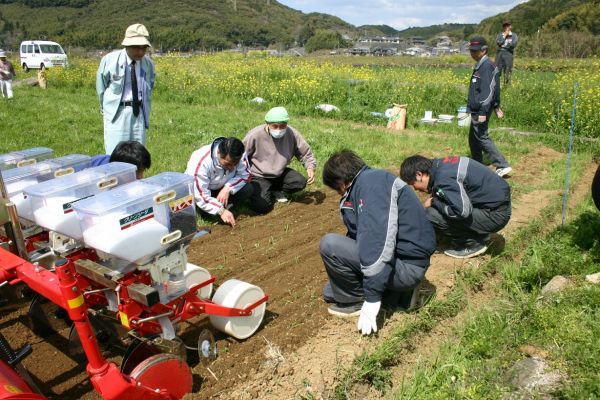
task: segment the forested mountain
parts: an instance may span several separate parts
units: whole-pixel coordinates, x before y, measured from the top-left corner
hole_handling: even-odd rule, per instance
[[[596,0],[531,0],[513,8],[507,12],[482,20],[477,28],[480,33],[491,34],[500,31],[503,20],[510,20],[514,28],[523,34],[530,35],[539,32],[549,32],[562,30],[569,31],[590,32],[596,34],[600,34],[600,1]]]
[[[79,46],[89,48],[105,48],[118,47],[126,27],[135,22],[143,23],[149,30],[153,45],[160,50],[218,49],[229,48],[237,45],[268,46],[276,43],[286,46],[297,44],[302,45],[319,30],[335,30],[341,33],[354,33],[355,27],[334,16],[316,13],[306,14],[288,7],[274,0],[56,0],[0,0],[0,41],[13,45],[23,39],[49,38],[68,46]]]
[[[356,27],[334,16],[318,13],[305,14],[286,6],[275,0],[13,0],[0,0],[0,46],[15,49],[21,40],[45,38],[58,41],[68,47],[76,46],[91,49],[119,47],[125,28],[138,21],[148,27],[154,47],[158,50],[200,50],[223,49],[239,46],[273,46],[284,47],[308,45],[309,48],[340,47],[352,44],[343,38],[356,38],[362,35],[376,36],[381,35],[406,37],[421,36],[428,40],[440,35],[447,35],[457,41],[477,33],[483,34],[491,39],[501,30],[502,20],[510,19],[515,31],[524,39],[531,37],[529,41],[522,41],[522,49],[540,54],[560,51],[566,56],[586,50],[588,54],[598,54],[600,46],[600,0],[531,0],[515,7],[507,12],[485,19],[478,25],[449,23],[424,27],[413,27],[400,31],[386,25],[367,25]]]

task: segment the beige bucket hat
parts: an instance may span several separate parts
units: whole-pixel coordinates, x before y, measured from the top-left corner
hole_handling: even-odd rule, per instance
[[[6,53],[5,51],[0,49],[0,58],[4,58],[6,57]]]
[[[122,42],[122,46],[152,46],[148,39],[149,34],[148,31],[144,25],[138,23],[132,25],[127,28],[125,33],[125,37]]]

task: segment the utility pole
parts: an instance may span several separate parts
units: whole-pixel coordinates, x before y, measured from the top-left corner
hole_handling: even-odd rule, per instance
[[[233,5],[233,9],[236,13],[237,11],[237,0],[231,0]]]

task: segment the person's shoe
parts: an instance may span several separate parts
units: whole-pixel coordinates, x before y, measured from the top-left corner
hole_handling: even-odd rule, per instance
[[[351,317],[359,316],[363,303],[362,301],[358,303],[343,304],[339,303],[330,305],[328,309],[328,313],[332,315],[344,318]]]
[[[512,169],[509,165],[508,167],[501,168],[497,168],[496,170],[496,174],[501,177],[504,178],[505,176],[509,176],[512,172]]]
[[[465,259],[475,257],[482,254],[486,252],[488,248],[485,244],[477,244],[475,245],[458,249],[452,249],[444,251],[444,254],[451,257],[461,259]]]
[[[283,192],[279,191],[273,191],[272,194],[274,200],[278,202],[283,203],[288,202],[289,200]]]

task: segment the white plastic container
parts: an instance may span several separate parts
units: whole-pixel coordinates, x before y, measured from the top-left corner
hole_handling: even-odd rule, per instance
[[[457,113],[457,120],[458,126],[470,126],[471,122],[471,117],[469,113],[467,112],[467,108],[466,106],[462,106],[458,108]]]
[[[40,226],[78,240],[82,238],[82,234],[79,223],[72,207],[74,203],[120,185],[135,181],[136,177],[136,166],[128,163],[115,162],[91,168],[66,176],[61,179],[55,179],[25,188],[25,195],[30,198],[30,202],[35,222]]]
[[[164,173],[151,180],[136,181],[73,204],[79,220],[85,244],[102,252],[140,265],[146,263],[153,255],[157,254],[182,237],[183,229],[196,224],[195,210],[192,197],[191,206],[186,205],[193,181],[192,177],[178,173]],[[177,197],[179,193],[185,194],[184,199]],[[192,212],[183,212],[190,208]]]
[[[10,169],[2,172],[3,177],[9,198],[16,206],[19,217],[23,218],[30,221],[34,220],[32,211],[29,200],[23,191],[27,187],[56,178],[65,176],[89,167],[91,159],[89,156],[75,154],[45,161],[24,167]]]
[[[196,212],[193,194],[194,178],[186,174],[171,172],[165,172],[142,180],[146,183],[152,184],[161,187],[166,194],[168,191],[173,198],[168,201],[170,226],[171,231],[181,230],[181,237],[187,237],[197,233]]]
[[[53,154],[53,150],[45,147],[35,147],[37,148],[32,148],[0,155],[0,170],[4,170],[26,166],[45,160],[52,158]]]

